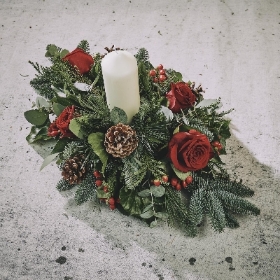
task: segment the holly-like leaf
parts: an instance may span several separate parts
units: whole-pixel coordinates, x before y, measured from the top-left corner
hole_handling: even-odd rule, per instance
[[[68,138],[61,138],[63,139],[59,139],[53,149],[51,153],[52,154],[63,152],[65,147],[66,147],[66,146],[71,140]]]
[[[66,56],[69,52],[67,49],[63,49],[60,53],[60,58],[62,58]]]
[[[45,124],[48,119],[49,115],[47,111],[43,110],[39,110],[35,109],[34,110],[30,110],[25,112],[24,115],[27,121],[32,124],[37,126],[41,126]]]
[[[59,53],[59,50],[57,46],[53,44],[49,44],[51,45],[48,45],[46,49],[48,51],[45,53],[45,57],[53,57]]]
[[[171,166],[173,170],[177,176],[177,177],[183,181],[189,176],[191,175],[191,172],[182,172],[175,168],[175,167],[172,163]]]
[[[113,123],[116,124],[121,123],[126,124],[127,122],[127,116],[124,110],[120,108],[116,107],[114,107],[111,111],[110,116]]]
[[[52,154],[48,156],[44,159],[43,163],[40,168],[40,171],[49,164],[56,159],[59,154],[60,153],[54,153],[56,154]]]
[[[26,138],[27,142],[30,144],[40,140],[49,140],[54,138],[50,137],[47,135],[48,131],[48,127],[46,126],[38,128],[39,127],[33,126],[32,126],[29,134]]]
[[[108,156],[108,154],[105,149],[104,142],[104,133],[98,132],[97,133],[93,133],[88,136],[88,142],[91,146],[94,152],[100,159],[103,165],[102,170],[103,173],[107,164]]]
[[[53,103],[53,111],[57,117],[58,116],[59,116],[65,108],[67,106],[62,105],[58,103]]]
[[[150,189],[151,193],[156,197],[162,197],[165,193],[165,188],[162,186],[151,186]]]
[[[84,138],[84,134],[80,124],[76,119],[72,119],[70,122],[69,126],[69,130],[75,134],[78,138],[82,139]]]
[[[120,190],[120,199],[122,207],[131,215],[140,215],[142,211],[141,211],[143,204],[140,197],[138,196],[136,191],[132,189],[128,189],[124,187]]]

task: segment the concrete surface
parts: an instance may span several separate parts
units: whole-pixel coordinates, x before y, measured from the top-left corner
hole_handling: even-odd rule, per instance
[[[188,1],[92,0],[23,0],[0,0],[0,94],[1,98],[0,147],[0,202],[1,210],[0,233],[0,280],[15,280],[58,279],[64,280],[119,279],[191,279],[215,280],[236,279],[275,280],[280,279],[279,249],[280,241],[279,195],[280,179],[280,127],[279,123],[280,85],[279,53],[280,49],[280,2],[276,0],[211,0]],[[24,141],[30,127],[23,117],[24,111],[29,110],[36,96],[29,83],[36,73],[26,61],[31,60],[44,64],[48,63],[44,56],[46,45],[52,43],[72,51],[82,39],[88,39],[92,52],[103,52],[103,48],[114,44],[135,53],[139,47],[145,47],[149,50],[152,63],[156,65],[161,63],[182,72],[186,80],[197,81],[207,88],[206,97],[213,98],[222,97],[225,109],[236,108],[230,116],[232,120],[233,136],[229,143],[227,164],[233,175],[243,179],[257,194],[250,200],[261,208],[261,216],[240,218],[241,228],[234,230],[226,230],[221,234],[214,233],[207,224],[200,228],[200,235],[194,239],[185,236],[180,232],[164,225],[151,229],[140,221],[89,203],[79,206],[75,205],[71,192],[60,193],[54,188],[61,175],[54,164],[38,172],[45,152],[40,146],[30,146]]]

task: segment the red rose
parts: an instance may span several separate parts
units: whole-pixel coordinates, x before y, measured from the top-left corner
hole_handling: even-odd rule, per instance
[[[71,120],[74,118],[75,106],[67,106],[58,117],[55,122],[57,127],[60,131],[61,134],[60,138],[69,137],[71,138],[76,136],[69,130],[69,125]]]
[[[200,133],[196,131],[191,133],[187,132],[181,132],[174,134],[172,138],[169,143],[169,148],[168,155],[172,162],[175,168],[183,172],[194,171],[199,170],[207,166],[209,159],[210,159],[212,150],[211,145],[208,139],[205,135]]]
[[[190,108],[193,107],[196,100],[196,96],[195,96],[190,88],[187,83],[181,82],[177,82],[176,84],[172,83],[171,85],[171,89],[166,95],[167,98],[169,102],[169,109],[174,113],[178,113],[182,109]]]
[[[79,48],[76,48],[75,50],[70,53],[67,54],[63,59],[64,61],[68,61],[71,65],[77,67],[80,73],[83,74],[84,74],[90,71],[91,67],[91,66],[94,62],[94,61],[91,55],[88,54],[83,50]]]

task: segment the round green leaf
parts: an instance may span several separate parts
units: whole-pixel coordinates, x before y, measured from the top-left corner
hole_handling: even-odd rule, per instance
[[[143,197],[149,197],[151,193],[149,189],[145,189],[145,190],[138,192],[138,196]]]
[[[156,197],[162,197],[165,193],[165,188],[162,186],[157,186],[159,187],[155,186],[151,186],[150,189],[151,193]]]
[[[25,112],[24,115],[27,121],[32,124],[37,126],[41,126],[47,121],[49,116],[48,112],[35,109],[34,110],[30,110]]]

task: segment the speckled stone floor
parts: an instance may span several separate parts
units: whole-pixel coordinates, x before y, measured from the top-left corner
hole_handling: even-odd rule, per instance
[[[0,115],[1,119],[0,150],[0,280],[11,280],[59,279],[63,280],[120,279],[187,279],[220,280],[231,279],[277,280],[280,276],[280,220],[279,216],[280,162],[280,93],[280,70],[279,66],[280,44],[280,2],[276,0],[265,1],[205,0],[158,1],[122,0],[101,1],[91,0],[0,0]],[[52,43],[72,51],[82,39],[88,39],[92,52],[102,52],[104,47],[114,44],[135,54],[140,47],[149,49],[151,62],[156,65],[161,63],[168,68],[173,68],[181,72],[185,79],[201,83],[206,90],[206,98],[222,98],[224,109],[235,108],[231,115],[233,136],[228,145],[227,168],[237,177],[255,190],[255,196],[249,199],[261,208],[261,216],[240,218],[241,227],[235,230],[226,230],[221,234],[213,232],[206,221],[197,238],[186,237],[181,232],[163,225],[151,229],[141,221],[104,208],[99,209],[92,201],[81,206],[75,205],[71,192],[59,193],[54,186],[60,177],[59,170],[52,164],[39,173],[40,166],[47,151],[38,145],[30,146],[24,141],[30,127],[23,117],[24,111],[29,110],[37,94],[28,85],[35,73],[27,60],[36,61],[42,64],[49,63],[44,56],[46,45]]]

